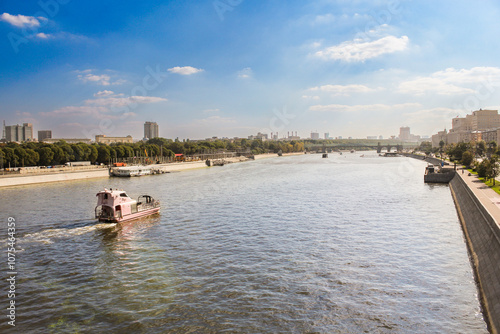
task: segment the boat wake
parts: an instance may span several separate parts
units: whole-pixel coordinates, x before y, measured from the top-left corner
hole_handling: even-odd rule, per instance
[[[100,223],[96,224],[77,227],[63,228],[46,229],[39,232],[27,234],[18,241],[22,244],[25,243],[34,243],[53,244],[56,239],[68,238],[69,237],[78,236],[92,232],[98,230],[103,230],[113,228],[116,226],[116,223]]]

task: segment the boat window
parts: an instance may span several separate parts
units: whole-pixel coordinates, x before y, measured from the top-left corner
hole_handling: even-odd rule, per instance
[[[126,193],[122,193],[121,192],[120,197],[128,197]]]
[[[115,211],[120,211],[121,210],[121,206],[120,205],[116,205],[118,206],[115,206]]]
[[[106,194],[108,193],[104,194],[104,199],[108,199],[108,194]]]

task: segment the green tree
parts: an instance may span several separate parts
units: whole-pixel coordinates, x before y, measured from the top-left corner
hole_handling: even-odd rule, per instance
[[[31,149],[27,148],[29,149],[26,149],[26,157],[25,164],[28,166],[36,166],[38,163],[39,159],[39,155],[35,150]]]
[[[92,162],[90,163],[95,163],[97,161],[98,155],[98,150],[96,146],[97,145],[92,145],[88,148],[90,149],[89,160]]]
[[[101,163],[108,164],[111,158],[110,152],[107,146],[105,145],[99,145],[98,149],[97,147],[98,154],[97,158],[97,162]]]
[[[497,148],[497,143],[494,141],[492,141],[488,143],[487,153],[490,155],[494,154]]]
[[[17,146],[14,150],[18,158],[18,163],[19,165],[24,167],[26,164],[27,158],[27,154],[25,149],[20,146]]]
[[[494,155],[488,159],[489,161],[489,167],[487,170],[486,177],[493,180],[493,185],[495,185],[496,181],[496,177],[499,176],[500,172],[500,170],[498,162],[498,156],[496,156]]]
[[[48,166],[51,165],[52,162],[54,157],[54,152],[48,147],[43,147],[38,150],[39,157],[39,161],[40,165],[44,166]]]
[[[482,141],[477,142],[476,147],[476,154],[481,157],[485,154],[486,150],[486,144],[485,142],[481,140]]]
[[[7,166],[14,167],[18,165],[18,158],[13,148],[11,147],[5,147],[4,146],[3,151],[5,155],[5,166]]]
[[[68,161],[66,157],[66,155],[62,148],[56,145],[50,145],[50,147],[48,146],[52,151],[53,153],[53,160],[54,164],[64,164]]]
[[[469,151],[465,151],[462,155],[461,163],[466,166],[470,166],[474,158],[473,159],[473,154]]]

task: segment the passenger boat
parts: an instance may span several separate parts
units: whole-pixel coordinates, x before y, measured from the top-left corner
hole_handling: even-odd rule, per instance
[[[122,222],[143,217],[154,214],[159,213],[160,209],[160,202],[147,195],[140,195],[137,201],[131,198],[122,190],[105,189],[96,194],[98,201],[95,210],[95,218],[100,220],[98,221],[113,223]]]
[[[152,173],[151,168],[148,166],[129,166],[127,167],[118,167],[110,168],[109,172],[110,176],[127,177],[137,176],[148,175]]]

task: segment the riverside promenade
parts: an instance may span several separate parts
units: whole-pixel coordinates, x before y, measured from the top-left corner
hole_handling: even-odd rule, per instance
[[[500,195],[486,185],[474,174],[469,175],[468,170],[457,170],[455,178],[450,182],[450,186],[467,242],[477,281],[484,313],[491,333],[500,333],[500,215]]]

